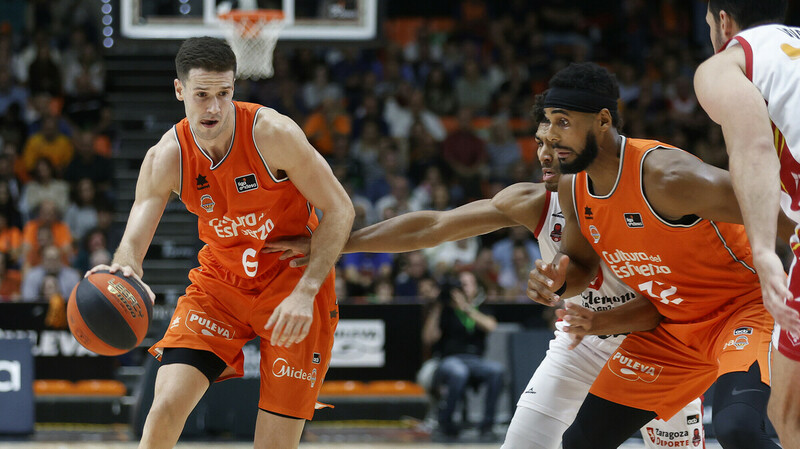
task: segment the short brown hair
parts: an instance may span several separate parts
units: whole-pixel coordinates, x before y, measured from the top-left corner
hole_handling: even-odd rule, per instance
[[[205,36],[203,37],[195,37],[185,40],[178,51],[175,59],[176,69],[178,79],[185,82],[191,69],[196,68],[216,72],[236,71],[237,66],[236,61],[236,57],[228,43],[221,39]]]

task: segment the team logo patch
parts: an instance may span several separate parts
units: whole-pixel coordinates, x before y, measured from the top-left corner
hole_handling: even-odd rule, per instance
[[[749,343],[749,338],[745,335],[740,335],[733,339],[730,340],[724,345],[723,350],[730,348],[728,347],[733,347],[737,350],[743,350]]]
[[[687,416],[687,425],[690,425],[697,424],[700,422],[700,418],[698,414],[693,415]]]
[[[206,177],[200,173],[196,179],[197,186],[197,190],[202,190],[210,187]]]
[[[640,213],[625,213],[624,216],[626,224],[630,228],[640,228],[644,227],[644,226]]]
[[[555,225],[554,223],[553,229],[550,234],[552,241],[556,242],[560,242],[562,234],[562,226],[560,223],[556,223]]]
[[[651,442],[655,443],[656,438],[655,436],[654,429],[651,427],[647,427],[647,433],[651,440]]]
[[[208,213],[209,213],[213,212],[215,204],[215,203],[211,195],[206,194],[202,196],[201,195],[200,203],[201,207]]]
[[[591,235],[594,241],[594,243],[598,243],[601,237],[599,232],[597,228],[593,225],[592,224],[589,228],[590,235]]]
[[[596,290],[599,290],[603,284],[604,278],[602,269],[598,269],[598,271],[597,275],[594,280],[590,283],[589,288]]]
[[[752,335],[753,331],[753,327],[741,327],[734,330],[733,334],[734,336],[743,335]]]
[[[258,185],[255,174],[250,174],[246,175],[235,178],[235,182],[236,186],[238,192],[241,193],[257,189]]]
[[[654,363],[641,360],[622,349],[617,349],[611,358],[607,362],[608,369],[618,376],[629,381],[635,381],[640,380],[647,383],[652,383],[658,378],[664,367]]]
[[[207,336],[216,337],[221,337],[230,340],[234,337],[235,332],[232,326],[223,322],[209,317],[205,312],[190,310],[186,315],[185,324],[188,329],[195,333]]]
[[[800,336],[797,335],[791,332],[786,331],[788,332],[785,332],[790,342],[793,346],[800,346]]]
[[[317,364],[319,364],[321,361],[321,355],[322,354],[314,352],[316,353],[313,353],[312,363]]]

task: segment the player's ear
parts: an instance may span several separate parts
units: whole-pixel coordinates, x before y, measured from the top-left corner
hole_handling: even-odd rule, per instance
[[[613,120],[611,114],[609,110],[604,108],[598,114],[596,123],[602,131],[605,131],[613,125]]]
[[[720,10],[719,15],[719,21],[720,25],[721,33],[725,41],[729,40],[740,31],[738,25],[734,21],[731,15],[724,10]]]
[[[177,78],[175,79],[174,80],[174,86],[176,98],[180,101],[184,101],[183,90],[183,85],[180,80]]]

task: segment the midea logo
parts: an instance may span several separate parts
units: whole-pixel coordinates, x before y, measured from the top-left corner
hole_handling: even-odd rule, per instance
[[[289,377],[297,379],[310,381],[310,386],[313,387],[317,378],[317,372],[316,368],[309,373],[308,373],[301,369],[297,369],[289,365],[287,361],[283,358],[278,358],[273,362],[272,372],[275,377]]]

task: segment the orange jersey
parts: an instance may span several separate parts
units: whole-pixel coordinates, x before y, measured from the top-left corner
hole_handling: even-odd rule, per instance
[[[180,146],[182,168],[180,196],[188,210],[198,216],[199,238],[208,245],[202,251],[210,251],[223,267],[242,278],[253,278],[274,270],[283,265],[277,264],[280,253],[260,253],[265,241],[287,236],[310,235],[319,223],[314,209],[283,172],[272,169],[267,165],[255,144],[254,129],[260,105],[233,101],[235,109],[235,128],[231,145],[225,157],[216,164],[196,142],[187,119],[183,120],[173,127]]]
[[[679,223],[672,223],[658,216],[643,194],[642,175],[643,161],[649,151],[659,149],[682,150],[654,141],[623,138],[620,173],[616,185],[608,195],[600,197],[589,192],[585,171],[576,175],[572,185],[575,211],[582,233],[602,259],[621,280],[650,299],[668,322],[679,323],[706,321],[712,319],[711,315],[733,300],[760,301],[761,291],[752,262],[751,250],[742,225],[715,222],[694,216],[686,218]]]

